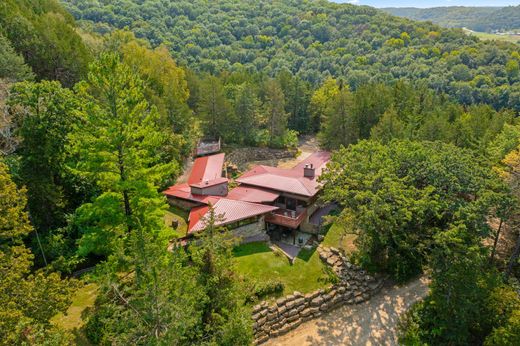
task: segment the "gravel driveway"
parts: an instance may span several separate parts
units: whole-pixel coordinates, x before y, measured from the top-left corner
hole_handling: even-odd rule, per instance
[[[298,346],[311,345],[331,345],[397,345],[396,328],[400,314],[408,309],[413,303],[426,296],[428,290],[426,278],[421,278],[402,286],[395,286],[384,287],[381,292],[368,301],[355,306],[344,306],[328,313],[316,319],[303,324],[296,329],[283,336],[271,340],[263,345],[294,345]]]

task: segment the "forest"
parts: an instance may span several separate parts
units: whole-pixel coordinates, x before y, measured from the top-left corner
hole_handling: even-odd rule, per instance
[[[170,246],[175,236],[162,220],[169,205],[161,192],[182,174],[183,163],[201,137],[220,138],[225,145],[295,149],[300,135],[316,136],[321,148],[332,151],[332,160],[323,178],[322,201],[338,203],[340,210],[330,218],[347,234],[356,234],[353,261],[371,273],[382,273],[395,282],[404,283],[423,274],[430,278],[430,293],[400,319],[399,342],[405,345],[518,345],[520,341],[520,211],[519,207],[520,135],[520,45],[481,41],[458,30],[392,16],[374,8],[309,0],[258,1],[74,0],[4,0],[0,7],[0,271],[0,345],[68,345],[77,343],[77,336],[52,322],[53,317],[68,310],[76,290],[86,284],[73,273],[92,267],[99,289],[94,306],[85,312],[85,334],[90,344],[250,345],[253,341],[251,303],[259,301],[247,288],[248,280],[237,272],[232,250],[237,243],[217,223],[221,216],[211,212],[201,238],[186,247]]]
[[[460,7],[454,6],[452,7],[439,7],[422,9],[418,8],[385,8],[384,11],[396,16],[405,17],[413,20],[430,21],[441,26],[451,28],[461,28],[465,27],[474,31],[487,32],[493,32],[497,31],[502,32],[520,29],[520,6],[496,7]]]

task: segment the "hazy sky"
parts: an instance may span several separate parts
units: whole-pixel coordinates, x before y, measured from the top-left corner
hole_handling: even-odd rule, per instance
[[[520,1],[496,0],[332,0],[330,1],[341,3],[351,3],[376,7],[427,7],[450,6],[497,6],[520,5]]]

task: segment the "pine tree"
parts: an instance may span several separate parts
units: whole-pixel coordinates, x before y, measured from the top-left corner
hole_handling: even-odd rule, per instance
[[[276,141],[282,138],[287,130],[288,115],[285,111],[285,98],[282,90],[279,84],[276,80],[269,80],[265,83],[264,90],[265,95],[264,106],[264,111],[267,129],[268,129],[269,146],[274,146]]]
[[[230,133],[229,129],[232,123],[231,117],[231,107],[226,97],[222,83],[218,77],[212,76],[208,76],[207,78],[203,79],[200,88],[199,101],[197,105],[197,111],[202,121],[204,132],[207,136],[217,139],[221,137],[227,138]]]
[[[235,110],[235,117],[240,125],[237,129],[241,141],[246,144],[255,144],[254,139],[258,128],[259,118],[259,110],[260,104],[252,84],[244,83],[237,87],[234,106]]]
[[[202,308],[202,324],[203,338],[211,344],[226,345],[249,345],[252,340],[252,329],[250,317],[251,311],[245,304],[246,294],[234,271],[235,267],[231,252],[234,240],[231,234],[221,227],[217,226],[226,216],[217,214],[210,204],[207,215],[203,220],[205,228],[200,237],[198,243],[190,248],[195,266],[198,271],[198,281],[200,289],[206,295]]]
[[[79,96],[83,103],[83,119],[73,137],[74,149],[78,156],[77,172],[95,180],[101,193],[92,203],[85,204],[77,210],[76,221],[85,233],[80,242],[80,253],[85,255],[91,252],[102,254],[109,254],[116,244],[112,243],[134,231],[149,227],[148,222],[149,215],[155,216],[165,208],[165,201],[157,194],[157,188],[173,171],[176,162],[161,162],[161,151],[171,137],[158,125],[158,114],[154,107],[150,108],[143,95],[143,83],[129,67],[121,63],[118,56],[114,54],[103,54],[99,60],[92,64],[88,81],[77,86]]]

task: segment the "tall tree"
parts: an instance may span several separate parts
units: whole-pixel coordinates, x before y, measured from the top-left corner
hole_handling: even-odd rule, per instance
[[[310,108],[313,132],[318,132],[321,128],[321,123],[324,118],[325,120],[327,108],[334,98],[339,92],[340,89],[336,80],[330,77],[328,77],[319,88],[315,90],[311,98],[310,103]]]
[[[339,91],[339,92],[332,100],[326,109],[324,118],[321,125],[321,130],[318,136],[321,144],[327,148],[332,149],[338,148],[343,145],[344,146],[354,143],[358,140],[358,128],[352,110],[352,95],[346,86]]]
[[[148,102],[156,107],[161,117],[162,126],[170,131],[173,138],[171,142],[176,144],[176,148],[172,148],[172,153],[178,155],[174,157],[164,157],[165,160],[177,159],[181,156],[188,156],[191,152],[196,130],[192,112],[189,108],[187,102],[189,95],[185,71],[176,64],[165,46],[161,46],[153,50],[148,48],[137,40],[132,35],[127,43],[121,45],[118,50],[122,55],[122,61],[134,70],[144,82],[145,88],[144,93]]]
[[[216,139],[220,137],[227,138],[230,133],[232,109],[226,96],[222,83],[218,77],[214,76],[208,76],[202,80],[199,93],[199,101],[197,105],[197,111],[203,123],[204,134],[212,137]]]
[[[260,102],[257,96],[253,85],[249,83],[243,83],[237,87],[234,104],[235,114],[236,119],[240,125],[237,129],[241,141],[246,144],[255,144],[255,136],[258,129],[259,123]]]
[[[25,210],[26,204],[25,189],[19,190],[11,179],[6,165],[0,160],[0,303],[2,307],[0,314],[0,337],[2,344],[10,345],[21,344],[45,344],[68,345],[71,341],[71,336],[51,325],[50,319],[59,312],[64,312],[71,302],[70,298],[75,288],[74,282],[69,280],[62,280],[57,273],[46,273],[42,270],[31,273],[33,255],[23,244],[23,239],[33,230],[30,224],[28,215]]]
[[[82,120],[73,137],[73,146],[78,156],[77,172],[95,180],[101,193],[92,203],[85,204],[78,209],[77,221],[85,233],[80,243],[80,252],[84,255],[90,252],[108,254],[112,252],[113,242],[136,230],[141,230],[146,224],[147,213],[154,214],[164,207],[164,200],[157,195],[157,187],[171,175],[176,166],[176,162],[163,162],[161,158],[163,149],[171,137],[159,127],[159,115],[154,107],[150,108],[143,95],[143,83],[129,67],[119,61],[119,57],[114,54],[102,54],[99,60],[92,64],[88,80],[77,86],[78,95],[82,102]]]
[[[264,86],[264,114],[266,125],[268,132],[268,138],[269,146],[274,146],[276,140],[284,136],[287,130],[288,115],[285,110],[285,98],[282,90],[278,82],[273,79],[269,79]]]
[[[70,156],[67,151],[69,136],[77,122],[76,112],[78,104],[74,94],[68,89],[62,88],[59,82],[51,82],[46,81],[39,83],[26,82],[17,84],[12,88],[9,100],[10,111],[15,128],[15,133],[20,139],[17,152],[20,158],[19,178],[21,183],[28,188],[28,204],[30,213],[35,226],[38,230],[46,232],[65,224],[65,215],[80,205],[82,201],[76,189],[80,189],[80,184],[66,167],[66,161]]]
[[[211,344],[226,345],[246,345],[252,342],[252,328],[250,318],[250,311],[245,304],[246,294],[234,271],[235,266],[232,256],[232,247],[234,243],[232,235],[223,228],[216,226],[225,216],[216,214],[214,208],[210,205],[208,213],[204,220],[206,228],[201,235],[199,244],[191,247],[192,256],[199,274],[198,279],[201,291],[206,295],[202,308],[202,325],[203,335],[202,339]]]

